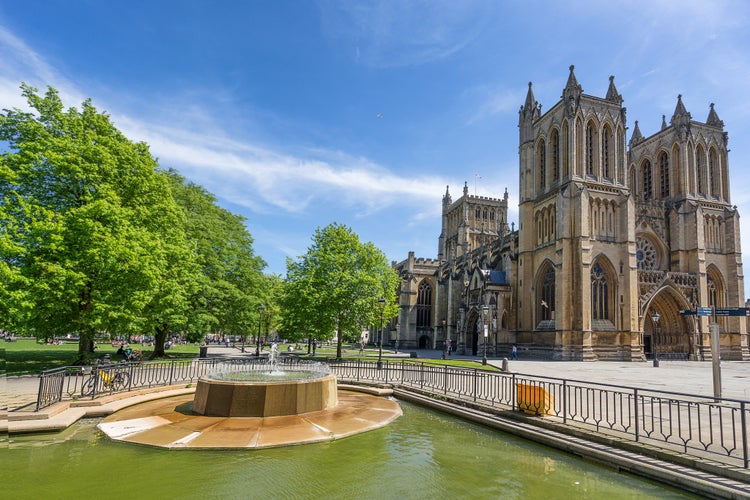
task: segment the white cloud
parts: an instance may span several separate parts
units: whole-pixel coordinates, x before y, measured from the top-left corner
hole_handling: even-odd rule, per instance
[[[380,68],[414,66],[424,64],[451,56],[462,49],[491,24],[490,14],[493,9],[491,2],[481,0],[396,2],[356,2],[331,0],[319,2],[323,31],[333,40],[356,46],[356,61],[372,67]]]

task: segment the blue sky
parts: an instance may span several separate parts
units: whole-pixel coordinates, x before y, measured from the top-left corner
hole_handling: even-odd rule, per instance
[[[659,129],[662,115],[672,116],[679,93],[694,119],[705,122],[712,101],[729,134],[732,199],[743,217],[743,247],[750,250],[750,191],[744,183],[750,173],[750,22],[750,3],[741,1],[412,1],[321,1],[13,0],[0,3],[0,107],[23,107],[19,82],[58,88],[67,106],[77,106],[89,96],[131,140],[146,141],[163,167],[172,167],[217,195],[224,207],[245,216],[257,251],[269,264],[267,271],[285,274],[285,259],[305,254],[314,230],[335,221],[351,226],[364,241],[373,241],[392,260],[403,260],[410,249],[422,257],[436,257],[442,196],[448,184],[455,200],[466,182],[479,195],[501,197],[507,187],[511,203],[510,221],[517,221],[518,165],[518,112],[531,80],[536,98],[546,111],[559,99],[572,63],[585,93],[604,97],[611,74],[628,110],[628,141],[636,119],[646,137]]]

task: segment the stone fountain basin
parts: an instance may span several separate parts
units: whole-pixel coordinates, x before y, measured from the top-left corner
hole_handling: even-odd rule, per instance
[[[265,374],[257,380],[242,380],[251,377],[237,376],[219,377],[212,375],[201,377],[197,384],[192,409],[194,413],[206,416],[229,417],[268,417],[294,415],[334,408],[338,402],[336,377],[332,374],[321,374],[313,372],[306,372],[293,378],[283,377],[280,381],[271,374]],[[242,374],[249,372],[238,372]]]

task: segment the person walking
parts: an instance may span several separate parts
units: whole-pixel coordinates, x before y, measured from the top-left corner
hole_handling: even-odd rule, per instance
[[[517,360],[518,358],[517,348],[515,344],[514,346],[513,344],[511,354],[511,359],[513,360]]]

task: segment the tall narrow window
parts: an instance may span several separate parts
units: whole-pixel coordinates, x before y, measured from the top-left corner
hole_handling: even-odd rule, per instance
[[[664,152],[662,152],[659,157],[660,198],[666,198],[670,196],[669,175],[669,162],[667,154]]]
[[[717,157],[715,149],[711,148],[709,154],[709,167],[708,169],[710,189],[711,189],[711,195],[716,198],[719,198],[719,191],[718,166]]]
[[[706,176],[705,167],[705,153],[702,147],[699,145],[696,149],[696,165],[697,187],[697,191],[699,195],[705,195],[705,174]]]
[[[590,124],[586,129],[586,171],[588,175],[594,175],[594,151],[593,130]]]
[[[569,177],[570,173],[569,166],[569,133],[568,124],[566,120],[563,124],[562,143],[562,177],[565,178]]]
[[[544,274],[542,281],[540,303],[540,317],[542,321],[553,319],[553,312],[555,309],[555,273],[552,266],[548,266]]]
[[[546,151],[544,142],[540,141],[538,145],[538,170],[539,178],[538,189],[541,190],[545,189],[546,185]]]
[[[560,165],[560,137],[559,133],[557,129],[554,129],[552,135],[551,143],[552,151],[552,183],[559,181]]]
[[[644,200],[649,200],[653,197],[652,180],[652,169],[650,161],[646,160],[643,164],[642,169],[642,174],[643,188],[642,192]]]
[[[604,163],[603,168],[604,171],[603,174],[605,178],[610,179],[612,178],[611,172],[612,164],[613,164],[612,159],[613,148],[612,139],[612,134],[610,128],[606,125],[604,129],[602,149],[603,149],[603,159]]]
[[[609,291],[607,277],[599,263],[596,263],[593,267],[591,272],[592,314],[592,319],[609,320]]]
[[[416,310],[417,314],[417,327],[429,327],[431,323],[432,288],[429,282],[425,280],[420,283],[418,290]]]

